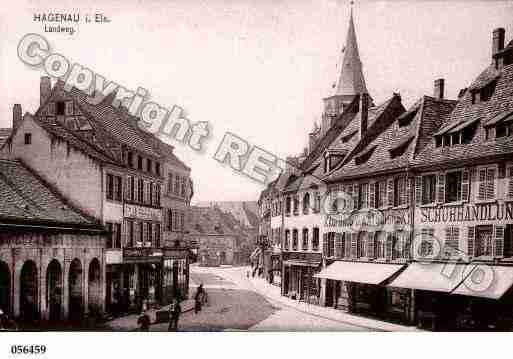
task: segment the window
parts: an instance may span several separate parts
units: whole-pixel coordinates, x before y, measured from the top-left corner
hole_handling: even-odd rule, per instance
[[[445,177],[446,177],[445,202],[457,202],[462,200],[462,174],[460,170],[455,172],[451,172],[447,173]]]
[[[290,216],[291,210],[291,197],[287,197],[286,200],[286,215],[289,216]]]
[[[152,172],[152,161],[151,159],[147,159],[146,164],[146,171],[150,173]]]
[[[448,226],[450,227],[446,227],[445,232],[446,232],[445,243],[444,242],[445,248],[444,248],[446,255],[449,255],[454,254],[456,253],[454,252],[459,250],[459,227],[458,227]]]
[[[56,114],[59,115],[64,115],[65,113],[65,103],[63,101],[60,101],[56,102]]]
[[[420,246],[417,250],[419,251],[418,254],[421,258],[428,258],[432,256],[433,255],[434,235],[434,229],[425,227],[421,229],[421,239]]]
[[[133,152],[132,151],[128,151],[127,156],[127,166],[131,168],[133,168],[134,164]]]
[[[312,245],[312,250],[314,251],[318,251],[319,249],[319,228],[315,227],[314,229],[313,227]]]
[[[298,231],[297,229],[293,229],[292,240],[292,250],[297,250],[298,248]]]
[[[186,196],[186,178],[184,177],[182,177],[181,190],[181,196],[185,198]]]
[[[397,259],[402,257],[403,245],[402,241],[400,240],[399,235],[390,235],[388,239],[391,243],[392,249],[392,259]]]
[[[157,162],[155,164],[155,172],[159,177],[160,175],[160,164],[161,163]]]
[[[129,176],[127,177],[126,186],[126,200],[131,201],[135,200],[134,199],[135,192],[134,183],[134,178],[133,176]]]
[[[290,230],[287,229],[288,230],[285,230],[284,248],[285,249],[289,249],[290,243]]]
[[[148,204],[151,205],[151,194],[152,184],[148,181],[144,181],[144,185],[143,202],[144,204]]]
[[[395,183],[394,190],[395,188],[394,197],[394,206],[399,206],[406,205],[407,203],[407,194],[406,183],[407,179],[404,177],[400,177],[395,179]]]
[[[160,240],[161,235],[160,234],[160,223],[155,223],[154,226],[154,247],[159,248],[161,247]]]
[[[68,115],[73,115],[74,111],[73,101],[66,101],[65,104],[65,114]]]
[[[27,145],[31,144],[32,137],[31,133],[25,133],[24,136],[24,144]]]
[[[479,168],[479,179],[478,196],[478,200],[490,200],[495,198],[495,184],[496,170],[493,166],[488,168]]]
[[[299,198],[296,196],[294,196],[293,201],[293,213],[294,215],[298,215],[299,213]]]
[[[184,230],[184,221],[185,217],[183,212],[181,212],[180,215],[180,231],[183,232]]]
[[[434,203],[436,199],[436,176],[434,175],[424,175],[426,176],[422,176],[422,204],[427,204]]]
[[[303,212],[304,214],[308,214],[310,209],[310,195],[307,191],[305,194],[303,198]]]
[[[137,166],[138,170],[142,170],[143,168],[143,159],[139,154],[138,156],[138,164]]]
[[[326,253],[325,254],[326,257],[334,257],[335,255],[335,233],[333,232],[329,232],[327,235]]]
[[[53,103],[49,103],[47,109],[47,115],[54,116],[55,114],[55,112],[56,108],[55,103],[51,102]]]
[[[359,234],[357,246],[357,258],[367,257],[366,256],[366,245],[368,234],[367,232],[360,232]]]
[[[510,166],[508,170],[508,180],[507,197],[512,198],[513,198],[513,166]]]
[[[156,201],[155,190],[155,185],[154,183],[150,183],[149,186],[149,199],[148,203],[151,205],[155,205]]]
[[[302,238],[302,248],[304,251],[308,250],[308,229],[306,228],[303,229]]]
[[[155,187],[155,206],[160,206],[161,202],[161,188],[160,184],[156,184]]]
[[[126,236],[126,240],[125,247],[130,247],[128,248],[134,247],[134,240],[135,242],[134,233],[134,221],[130,220],[126,220],[126,232],[127,230]]]
[[[139,244],[142,245],[144,244],[144,237],[145,239],[144,230],[144,222],[140,221],[137,226],[138,228],[138,232],[137,241],[141,243]]]
[[[376,233],[376,248],[375,252],[376,254],[376,258],[380,259],[384,259],[385,258],[386,250],[386,233],[381,231]]]
[[[121,224],[119,223],[113,223],[107,222],[106,225],[107,230],[109,233],[109,235],[107,239],[107,248],[121,248]]]
[[[170,194],[173,192],[173,173],[168,173],[168,180],[167,189],[167,193]]]
[[[138,196],[137,198],[138,202],[143,203],[144,199],[144,181],[143,179],[139,179],[138,182],[138,188],[137,190]]]
[[[315,192],[314,197],[314,213],[319,213],[320,211],[321,201],[321,197],[319,192]]]
[[[151,246],[153,241],[152,223],[151,222],[147,222],[145,223],[146,231],[146,241],[145,246]]]
[[[376,183],[377,189],[376,188],[378,202],[377,204],[377,208],[381,208],[386,206],[387,204],[387,187],[386,189],[387,184],[385,180],[383,180]]]
[[[106,198],[110,200],[113,200],[114,198],[114,176],[111,174],[107,174],[106,193]]]
[[[364,184],[360,184],[359,193],[359,200],[360,208],[368,208],[370,207],[369,198],[369,183],[362,183]]]
[[[174,194],[178,196],[180,191],[181,176],[177,175],[176,174],[175,179]]]
[[[493,256],[493,226],[477,226],[475,235],[476,247],[476,256]]]

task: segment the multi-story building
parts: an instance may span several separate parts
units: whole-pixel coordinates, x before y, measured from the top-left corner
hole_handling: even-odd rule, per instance
[[[136,118],[130,115],[123,106],[117,108],[112,105],[114,96],[108,96],[99,104],[92,104],[87,99],[87,95],[75,89],[66,92],[63,83],[59,81],[52,87],[49,78],[42,77],[40,89],[41,102],[39,108],[34,115],[27,114],[21,119],[21,108],[15,105],[14,131],[2,148],[4,155],[21,160],[45,180],[59,190],[73,205],[105,225],[110,233],[105,249],[104,270],[107,308],[113,310],[126,310],[140,305],[142,301],[159,302],[169,300],[163,296],[163,280],[166,255],[171,258],[184,257],[185,252],[175,253],[162,242],[163,224],[162,189],[165,183],[165,173],[169,163],[176,164],[176,157],[170,154],[170,150],[163,151],[159,140],[139,129]],[[190,188],[187,176],[186,187]]]
[[[418,324],[431,323],[436,328],[463,328],[470,323],[483,327],[505,323],[511,327],[512,274],[511,259],[513,255],[512,191],[513,113],[513,41],[504,47],[504,29],[493,31],[492,62],[467,88],[461,90],[457,100],[444,99],[444,79],[436,79],[433,96],[423,96],[406,111],[397,95],[375,108],[366,91],[342,98],[345,102],[326,129],[314,127],[307,154],[294,169],[284,171],[273,186],[281,182],[286,184],[279,190],[284,209],[282,247],[283,271],[282,294],[352,312]],[[354,30],[351,18],[345,56],[356,53],[349,41]],[[340,76],[350,82],[363,76]],[[325,102],[324,121],[329,113],[328,98]],[[261,201],[270,199],[268,186]],[[321,194],[320,204],[315,200],[317,193]],[[313,293],[316,298],[307,298]]]
[[[103,254],[107,234],[101,223],[70,205],[57,191],[21,162],[2,159],[0,163],[0,190],[2,198],[0,208],[0,309],[9,315],[20,319],[21,323],[35,320],[56,321],[81,318],[83,314],[93,315],[103,312],[105,293],[104,259]]]

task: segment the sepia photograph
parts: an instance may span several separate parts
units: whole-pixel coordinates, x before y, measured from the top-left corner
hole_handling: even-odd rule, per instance
[[[273,343],[296,341],[334,333],[346,339],[363,332],[359,346],[392,331],[402,338],[429,336],[432,332],[513,332],[513,1],[282,0],[201,0],[56,1],[22,0],[2,5],[0,12],[0,332],[8,357],[52,357],[44,335],[65,338],[73,332],[110,338],[113,332],[125,332],[118,340],[136,345],[162,337],[190,339],[193,333],[238,332],[250,343],[253,337],[275,333]]]

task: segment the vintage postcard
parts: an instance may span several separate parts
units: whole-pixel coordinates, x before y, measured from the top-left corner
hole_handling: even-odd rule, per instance
[[[0,328],[3,332],[127,332],[398,332],[402,333],[512,331],[513,324],[513,3],[509,1],[236,0],[188,1],[54,1],[22,0],[4,5],[0,12]],[[24,344],[14,340],[7,352],[14,357],[48,355],[45,343]]]

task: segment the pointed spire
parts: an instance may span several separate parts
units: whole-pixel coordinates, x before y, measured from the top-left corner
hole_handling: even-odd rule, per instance
[[[332,95],[355,95],[368,92],[366,86],[359,54],[357,41],[353,17],[353,2],[351,2],[351,8],[349,26],[347,34],[345,47],[342,51],[343,58],[339,76],[335,89],[335,93]]]

